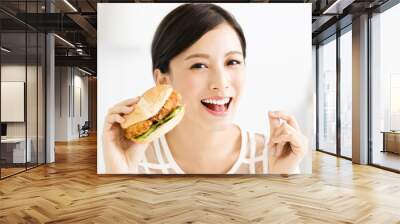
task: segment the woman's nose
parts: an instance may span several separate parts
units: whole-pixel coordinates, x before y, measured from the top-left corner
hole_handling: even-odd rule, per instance
[[[210,75],[212,76],[210,84],[210,89],[213,90],[221,90],[228,89],[229,87],[228,74],[225,72],[221,70],[217,70],[212,74]]]

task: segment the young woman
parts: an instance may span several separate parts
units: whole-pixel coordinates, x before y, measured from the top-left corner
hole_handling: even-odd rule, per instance
[[[110,109],[106,117],[103,133],[103,147],[106,173],[205,174],[252,174],[259,173],[282,174],[299,173],[299,165],[307,151],[307,138],[301,133],[295,118],[282,112],[269,112],[270,131],[269,136],[249,132],[232,123],[242,95],[246,78],[245,68],[246,42],[242,29],[233,16],[219,6],[211,4],[185,4],[178,7],[168,14],[159,25],[154,37],[151,48],[154,80],[156,84],[169,84],[182,95],[182,101],[185,106],[185,114],[182,120],[174,129],[149,144],[136,144],[124,138],[120,125],[124,120],[122,116],[132,111],[138,97],[121,102]]]

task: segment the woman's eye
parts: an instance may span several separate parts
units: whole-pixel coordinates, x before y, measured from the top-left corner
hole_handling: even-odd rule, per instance
[[[192,64],[191,69],[197,69],[206,68],[208,67],[204,64],[200,63],[197,63],[193,65]]]
[[[241,64],[241,62],[237,60],[229,60],[227,64],[228,65],[237,65]]]

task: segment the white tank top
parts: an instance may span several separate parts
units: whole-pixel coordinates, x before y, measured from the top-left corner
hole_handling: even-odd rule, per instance
[[[267,139],[264,134],[264,142],[262,146],[258,146],[262,150],[257,150],[255,138],[255,134],[240,128],[241,134],[241,146],[239,155],[236,161],[227,173],[228,174],[268,174],[268,156]],[[139,164],[139,173],[143,174],[185,174],[174,159],[171,152],[164,134],[162,136],[155,140],[151,143],[153,147],[147,149],[144,158]]]

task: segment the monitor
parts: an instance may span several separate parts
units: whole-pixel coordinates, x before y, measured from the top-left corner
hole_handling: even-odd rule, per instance
[[[7,124],[5,123],[1,123],[1,136],[7,136]]]

